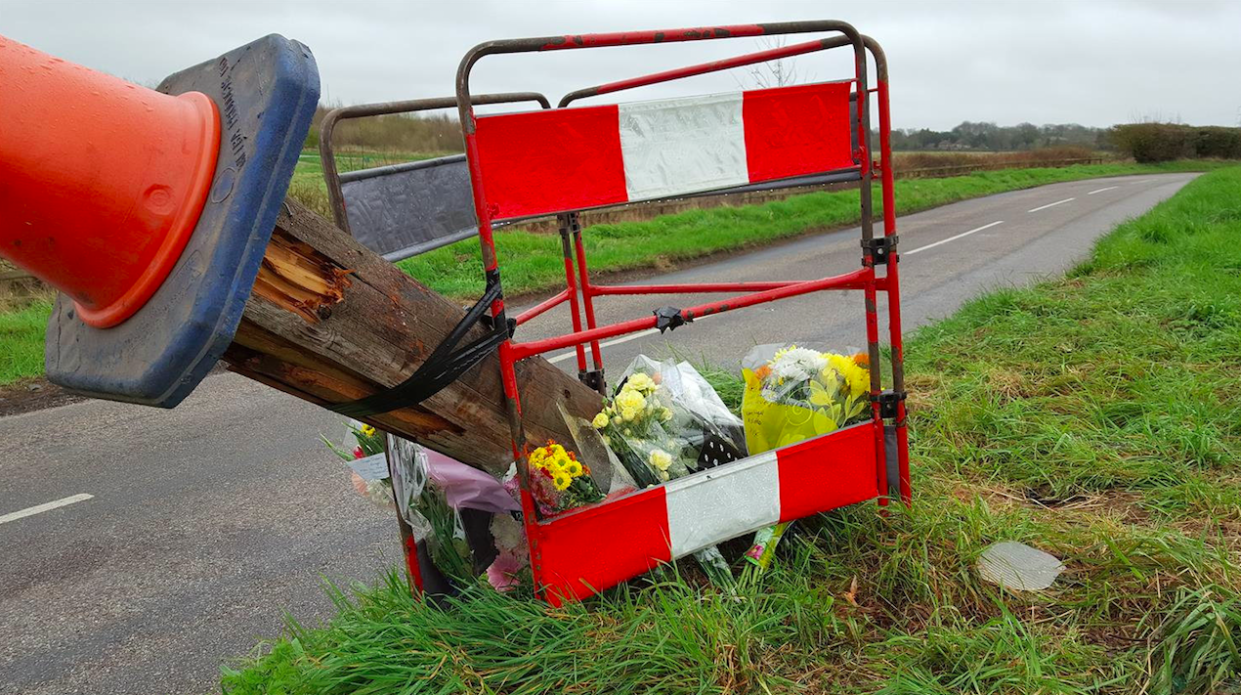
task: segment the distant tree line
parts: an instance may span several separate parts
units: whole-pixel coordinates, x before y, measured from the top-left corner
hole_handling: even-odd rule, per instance
[[[965,121],[948,131],[925,129],[897,129],[892,132],[892,149],[898,151],[958,153],[979,152],[1022,152],[1038,150],[1058,150],[1062,153],[1112,150],[1141,162],[1152,162],[1186,158],[1241,159],[1241,128],[1208,126],[1204,127],[1152,122],[1117,125],[1106,129],[1089,127],[1073,123],[1038,125],[1023,123],[1012,126],[999,126],[995,123]],[[432,114],[394,115],[343,121],[338,127],[335,140],[338,147],[428,153],[462,151],[460,128],[453,113]],[[316,113],[313,126],[307,138],[306,147],[318,145],[318,125],[328,108],[321,106]],[[876,131],[871,133],[874,146],[879,145]]]
[[[994,123],[965,121],[948,131],[938,131],[927,129],[899,129],[892,131],[891,142],[893,150],[921,151],[1020,151],[1046,148],[1075,146],[1093,149],[1112,149],[1106,129],[1089,127],[1073,123],[1037,125],[1026,123],[1010,126],[1000,126]]]
[[[1241,128],[1210,126],[1195,126],[1167,123],[1135,123],[1114,126],[1108,133],[1110,140],[1121,153],[1132,157],[1138,162],[1147,163],[1189,158],[1241,159]]]
[[[399,114],[344,120],[337,125],[333,140],[336,147],[345,149],[354,148],[388,150],[407,152],[430,153],[464,151],[460,126],[455,116],[440,112],[429,114]],[[333,108],[321,105],[317,108],[304,147],[317,148],[319,140],[319,127],[324,116]]]

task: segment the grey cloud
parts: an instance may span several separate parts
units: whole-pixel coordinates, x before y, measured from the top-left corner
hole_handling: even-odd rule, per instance
[[[1239,125],[1241,98],[1233,86],[1241,69],[1241,4],[1225,2],[915,2],[685,1],[591,0],[556,2],[483,1],[425,2],[252,0],[248,2],[97,0],[91,2],[0,0],[0,33],[53,54],[146,84],[266,33],[276,32],[306,42],[318,58],[326,98],[344,103],[449,95],[459,58],[471,45],[493,38],[815,18],[833,14],[883,42],[891,62],[894,126],[944,129],[964,120],[1014,122],[1075,122],[1098,126],[1145,116],[1177,117],[1187,123]],[[754,48],[752,40],[704,43],[487,59],[477,69],[476,91],[533,89],[556,95],[589,84],[716,58]],[[651,97],[737,89],[738,77],[724,73],[681,84],[648,88],[633,96]],[[798,71],[823,80],[845,75],[845,56],[799,58]]]

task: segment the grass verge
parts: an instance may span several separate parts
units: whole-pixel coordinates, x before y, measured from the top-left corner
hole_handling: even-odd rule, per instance
[[[717,253],[762,246],[808,233],[851,225],[858,221],[859,200],[858,191],[815,192],[765,204],[688,211],[644,221],[593,225],[584,236],[591,272],[599,273],[666,267]],[[1001,170],[948,178],[898,180],[896,186],[897,214],[905,214],[971,198],[1053,183],[1117,175],[1202,170],[1219,166],[1214,162],[1190,161],[1158,165],[1112,164]],[[550,242],[547,236],[515,229],[496,232],[495,241],[503,270],[505,291],[511,296],[563,287],[563,259],[558,243]],[[397,263],[404,271],[436,291],[458,300],[480,296],[483,276],[477,240],[467,240]]]
[[[12,383],[24,378],[42,375],[44,362],[43,340],[47,322],[51,311],[51,301],[39,300],[14,310],[0,313],[0,385]]]
[[[1241,167],[1202,176],[1146,215],[1117,228],[1099,244],[1091,259],[1064,280],[988,295],[907,340],[916,502],[884,519],[862,504],[803,523],[766,576],[745,578],[735,596],[706,588],[670,568],[585,603],[560,609],[480,590],[443,609],[413,602],[400,578],[333,596],[339,612],[328,624],[311,628],[290,620],[288,632],[222,678],[228,693],[553,692],[777,693],[1184,693],[1235,692],[1241,660],[1241,584],[1237,553],[1241,546],[1241,399],[1237,394],[1241,341]],[[986,545],[1001,540],[1020,540],[1058,555],[1068,569],[1047,592],[1012,594],[980,581],[972,565]],[[736,398],[736,376],[713,373],[724,394]]]
[[[592,226],[584,238],[592,272],[601,273],[670,266],[712,254],[757,247],[801,235],[856,223],[859,205],[857,191],[811,193],[761,205],[690,211],[646,221]],[[1065,181],[1127,174],[1196,171],[1220,167],[1223,163],[1197,160],[1155,165],[1113,164],[1055,168],[1002,170],[948,178],[897,181],[898,212],[902,214],[985,195]],[[495,233],[497,249],[503,263],[505,292],[514,296],[563,287],[563,267],[560,245],[546,235],[510,230]],[[475,299],[482,292],[483,276],[477,240],[470,239],[400,262],[397,266],[432,289],[455,300]],[[318,155],[303,155],[308,158],[290,186],[291,196],[308,190],[313,209],[330,219],[331,215],[320,179],[313,172]],[[42,348],[43,333],[0,334],[3,346],[11,345],[23,355]],[[23,368],[0,372],[0,386],[21,378],[42,376],[42,359],[20,361]],[[410,154],[406,157],[431,156]]]

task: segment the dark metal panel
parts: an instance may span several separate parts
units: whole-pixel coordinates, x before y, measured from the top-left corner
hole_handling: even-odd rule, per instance
[[[348,173],[341,176],[342,189],[350,230],[357,240],[390,261],[399,260],[476,235],[477,227],[467,165],[463,155],[442,158]]]

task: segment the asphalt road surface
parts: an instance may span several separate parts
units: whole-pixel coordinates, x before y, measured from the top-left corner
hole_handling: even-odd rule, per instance
[[[319,442],[320,433],[338,440],[345,434],[339,417],[235,375],[210,376],[184,404],[171,412],[94,400],[0,420],[0,693],[200,693],[218,690],[219,668],[281,630],[286,613],[311,624],[331,613],[321,582],[370,581],[400,559],[394,520],[353,492],[344,466]],[[953,312],[961,303],[991,288],[1024,284],[1062,272],[1083,257],[1096,237],[1175,193],[1193,174],[1170,174],[1082,181],[1013,192],[946,206],[900,219],[903,316],[907,330]],[[679,355],[734,366],[751,345],[792,341],[844,349],[864,346],[860,295],[824,293],[716,316],[679,329],[671,337]],[[809,279],[856,269],[859,257],[857,229],[807,238],[665,275],[662,281]],[[705,298],[610,297],[599,303],[601,322],[644,316],[665,303],[689,306]],[[647,334],[605,347],[606,363],[615,374],[639,353],[669,355],[668,337]],[[555,311],[522,327],[520,339],[542,338],[562,329]],[[549,356],[565,369],[576,369],[570,350]]]

